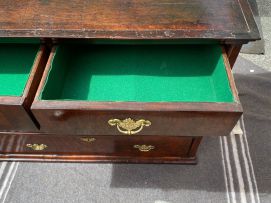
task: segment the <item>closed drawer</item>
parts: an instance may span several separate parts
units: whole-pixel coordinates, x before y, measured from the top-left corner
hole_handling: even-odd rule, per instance
[[[60,45],[52,50],[48,63],[31,109],[41,126],[41,132],[93,135],[121,135],[125,134],[183,136],[210,136],[227,135],[231,131],[242,112],[227,57],[220,45],[84,45]]]
[[[4,43],[0,45],[0,131],[33,131],[37,130],[30,108],[40,81],[46,63],[47,57],[46,48],[37,44],[26,44],[22,43],[18,44],[14,43]]]
[[[0,147],[1,157],[9,156],[13,157],[25,155],[29,157],[37,155],[42,155],[46,157],[46,155],[53,155],[56,157],[48,156],[53,159],[57,159],[57,156],[77,156],[73,158],[80,160],[80,156],[89,156],[96,160],[99,160],[99,156],[108,158],[108,160],[115,157],[119,159],[136,159],[140,157],[148,159],[148,158],[160,159],[164,157],[179,158],[183,158],[188,157],[193,138],[187,137],[175,137],[153,136],[139,136],[135,137],[119,136],[73,136],[67,135],[63,136],[59,135],[48,135],[32,134],[16,135],[2,134],[0,137]]]

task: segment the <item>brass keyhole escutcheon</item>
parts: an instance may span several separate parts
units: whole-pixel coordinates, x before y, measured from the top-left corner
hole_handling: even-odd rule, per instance
[[[144,145],[134,145],[133,147],[137,149],[142,152],[148,152],[156,148],[154,147],[156,146],[151,145],[147,145],[143,144]]]
[[[140,132],[143,128],[145,126],[147,127],[151,125],[151,122],[148,120],[141,119],[136,121],[130,118],[128,118],[123,120],[117,119],[110,119],[108,122],[109,125],[112,126],[117,126],[118,131],[124,134],[128,135],[132,135]]]
[[[96,139],[97,138],[89,137],[80,137],[80,140],[84,142],[91,143],[95,141]]]
[[[43,144],[26,144],[26,147],[31,148],[33,150],[37,151],[41,151],[48,147],[47,145]]]

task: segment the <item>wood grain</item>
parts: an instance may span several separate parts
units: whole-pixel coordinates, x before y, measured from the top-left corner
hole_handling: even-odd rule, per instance
[[[236,61],[242,47],[242,44],[235,44],[237,45],[232,44],[230,45],[228,45],[227,48],[227,53],[229,60],[229,62],[232,69]]]
[[[114,0],[92,1],[78,0],[74,1],[52,0],[48,1],[30,0],[10,1],[0,0],[0,37],[38,37],[61,38],[84,38],[131,39],[214,39],[232,42],[242,40],[245,42],[259,39],[259,33],[247,0],[184,0],[180,1],[176,0],[159,1],[151,0]]]
[[[3,131],[37,131],[38,129],[31,111],[30,112],[30,107],[34,98],[37,89],[45,66],[45,62],[47,61],[48,51],[44,46],[41,46],[35,60],[29,77],[25,88],[22,97],[0,96],[0,130]]]
[[[193,138],[191,137],[179,137],[157,136],[141,136],[137,137],[117,136],[86,136],[90,138],[95,138],[95,141],[89,143],[81,140],[81,138],[85,136],[64,135],[34,134],[1,134],[0,139],[0,147],[1,151],[0,156],[0,160],[35,161],[47,161],[86,162],[113,162],[136,163],[195,163],[195,153],[193,157],[190,156],[190,150]],[[28,144],[44,144],[48,147],[41,151],[37,151],[25,146]],[[155,148],[147,152],[143,152],[134,147],[134,145],[151,145]]]

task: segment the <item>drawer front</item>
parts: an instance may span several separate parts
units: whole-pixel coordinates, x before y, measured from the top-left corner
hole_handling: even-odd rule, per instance
[[[30,107],[32,103],[42,75],[48,56],[47,50],[45,47],[37,45],[19,45],[14,44],[3,46],[0,50],[1,59],[0,62],[0,89],[1,87],[0,96],[0,131],[37,131],[38,129],[32,114],[30,111]],[[8,51],[3,54],[2,49],[6,48]],[[14,51],[14,55],[10,56]]]
[[[115,136],[71,136],[67,135],[63,136],[57,135],[40,135],[36,134],[28,135],[10,135],[2,134],[0,137],[0,151],[2,155],[7,154],[26,154],[31,155],[40,154],[47,155],[45,154],[58,155],[83,155],[96,156],[140,157],[187,157],[189,154],[189,150],[191,146],[193,138],[151,136],[137,137]]]
[[[3,104],[5,105],[0,105],[0,131],[39,131],[28,113],[24,108],[23,106],[19,105],[13,105]]]
[[[31,109],[40,124],[41,132],[48,133],[95,135],[157,135],[180,136],[220,136],[228,135],[241,115],[242,110],[235,87],[232,75],[226,54],[215,46],[209,50],[209,46],[201,50],[190,48],[189,54],[181,47],[168,47],[165,52],[161,52],[152,47],[147,53],[143,48],[133,47],[127,49],[129,60],[125,58],[126,51],[123,47],[114,55],[115,50],[111,47],[79,47],[74,48],[67,45],[53,49],[50,56],[40,85]],[[78,51],[77,55],[69,62],[65,60],[74,49]],[[192,63],[202,55],[203,64]],[[184,57],[181,61],[177,50],[183,50],[179,53]],[[152,72],[146,73],[147,66],[151,68]],[[152,51],[155,55],[147,55]],[[136,56],[142,56],[142,61]],[[187,56],[191,60],[184,60]],[[79,69],[74,69],[75,64]],[[90,57],[96,57],[94,61]],[[208,63],[209,59],[213,63]],[[104,60],[105,55],[108,59]],[[173,52],[170,48],[174,48]],[[149,60],[151,58],[156,60]]]
[[[58,133],[62,134],[65,133],[81,134],[88,135],[124,135],[128,136],[147,135],[157,135],[180,136],[219,136],[228,135],[239,118],[240,113],[218,112],[139,112],[107,112],[103,111],[99,112],[83,110],[84,111],[72,110],[41,110],[37,111],[34,111],[35,115],[41,123],[41,131],[45,132]]]

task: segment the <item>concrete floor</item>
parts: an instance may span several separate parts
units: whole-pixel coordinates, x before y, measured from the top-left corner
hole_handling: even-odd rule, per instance
[[[241,54],[239,55],[247,60],[248,60],[256,65],[265,69],[271,71],[271,0],[257,0],[259,9],[259,13],[261,17],[261,22],[262,26],[263,36],[265,43],[265,54],[263,55],[249,54]]]

